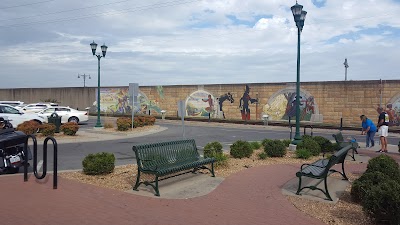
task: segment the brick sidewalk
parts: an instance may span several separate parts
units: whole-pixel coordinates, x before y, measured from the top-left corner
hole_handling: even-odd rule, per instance
[[[281,188],[285,183],[294,177],[300,165],[272,165],[246,169],[227,178],[210,194],[200,197],[182,200],[175,200],[145,197],[81,183],[71,180],[59,178],[58,190],[52,190],[52,177],[43,183],[36,181],[32,174],[29,181],[24,183],[22,175],[8,176],[0,176],[1,191],[0,196],[1,201],[0,209],[3,213],[0,224],[33,224],[37,225],[50,224],[64,225],[81,224],[165,224],[169,225],[192,224],[272,224],[276,225],[283,224],[316,225],[322,222],[303,213],[297,209],[282,195]],[[348,163],[345,170],[349,172],[362,173],[365,169],[367,164],[352,164]],[[378,153],[360,150],[373,156],[380,155]],[[400,157],[396,156],[396,160],[400,161]]]

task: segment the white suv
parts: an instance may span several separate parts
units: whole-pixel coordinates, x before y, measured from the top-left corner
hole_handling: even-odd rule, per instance
[[[44,117],[36,114],[26,113],[22,112],[16,108],[6,104],[0,104],[0,117],[2,117],[5,119],[10,120],[10,122],[15,128],[20,124],[26,121],[34,120],[35,121],[41,124],[44,122]]]
[[[25,106],[20,110],[24,110],[22,111],[29,113],[35,113],[47,108],[50,107],[54,106],[58,106],[58,104],[54,103],[32,103],[34,104],[29,104]]]

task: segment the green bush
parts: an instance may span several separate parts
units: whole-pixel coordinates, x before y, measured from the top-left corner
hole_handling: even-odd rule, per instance
[[[306,149],[310,151],[310,152],[313,156],[317,156],[321,153],[321,149],[318,143],[310,136],[307,137],[306,135],[303,136],[303,140],[295,147],[301,149]]]
[[[240,140],[239,140],[235,142],[230,146],[230,155],[235,158],[242,158],[246,157],[248,158],[252,155],[253,151],[253,150],[249,142]]]
[[[266,159],[268,155],[264,152],[260,152],[262,153],[258,153],[258,157],[261,161],[262,160]]]
[[[308,149],[304,149],[301,148],[297,149],[296,149],[295,153],[297,158],[305,159],[309,159],[312,155],[310,151]]]
[[[127,117],[120,117],[119,119],[118,117],[116,124],[117,122],[117,130],[120,131],[126,131],[132,128],[132,119]],[[136,119],[138,118],[133,118]]]
[[[223,153],[222,146],[219,142],[209,142],[211,143],[207,143],[204,148],[204,157],[206,158],[215,157],[215,156]]]
[[[289,147],[289,145],[290,145],[292,141],[289,139],[283,139],[285,140],[281,140],[285,147]]]
[[[223,154],[219,154],[215,155],[214,159],[215,158],[216,159],[215,166],[218,167],[227,167],[228,165],[228,157],[227,155],[222,153]]]
[[[374,158],[370,160],[369,161],[367,167],[366,173],[371,172],[377,171],[381,172],[391,178],[396,180],[400,180],[400,171],[399,164],[392,158],[386,155],[381,155],[379,156]]]
[[[264,148],[268,143],[269,143],[273,141],[274,140],[269,139],[265,139],[261,141],[263,142],[261,143]]]
[[[75,122],[67,122],[60,126],[60,131],[61,131],[65,134],[63,135],[74,136],[76,134],[79,129],[79,125]]]
[[[86,156],[82,162],[84,175],[85,174],[90,175],[96,175],[107,174],[113,172],[115,165],[115,159],[114,154],[105,152],[101,152],[103,153],[90,154]]]
[[[393,180],[389,180],[385,180],[376,185],[372,186],[365,196],[362,203],[364,211],[379,224],[383,223],[393,225],[400,225],[400,185],[398,181]]]
[[[272,141],[267,141],[265,146],[264,149],[264,150],[268,156],[273,157],[284,157],[282,156],[286,155],[286,148],[283,143],[279,140],[270,140]]]
[[[313,140],[317,142],[320,147],[321,151],[322,152],[326,153],[333,152],[335,151],[332,145],[334,144],[328,139],[324,137],[320,136],[315,136],[314,135]]]
[[[388,176],[378,171],[373,171],[375,172],[371,172],[365,173],[359,178],[353,182],[351,189],[351,196],[353,201],[356,202],[360,203],[364,199],[366,194],[371,188],[371,187],[375,186],[384,181],[390,179]]]
[[[56,126],[53,124],[46,123],[48,124],[43,124],[39,126],[40,132],[43,136],[54,136],[54,134],[56,130]]]
[[[250,142],[250,144],[253,150],[256,150],[260,148],[261,147],[261,143],[256,141],[252,142]]]

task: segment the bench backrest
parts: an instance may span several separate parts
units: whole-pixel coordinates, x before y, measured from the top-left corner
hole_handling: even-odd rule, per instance
[[[194,139],[190,139],[186,140],[181,140],[165,142],[146,144],[132,146],[135,153],[138,167],[144,170],[150,170],[155,168],[160,165],[171,164],[171,163],[189,161],[194,161],[199,160],[200,156],[197,150],[197,147]]]
[[[346,157],[348,152],[352,147],[353,146],[349,145],[344,147],[343,148],[336,152],[331,156],[329,161],[326,167],[327,169],[328,170],[336,164],[341,163],[343,163]]]
[[[341,132],[339,132],[338,133],[331,135],[336,139],[334,140],[338,143],[344,142],[344,140],[343,136]]]

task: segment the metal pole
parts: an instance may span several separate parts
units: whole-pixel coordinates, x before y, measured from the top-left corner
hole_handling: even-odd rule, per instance
[[[98,82],[97,99],[97,122],[95,126],[96,127],[102,127],[102,125],[100,119],[100,63],[101,55],[96,55],[98,59]]]
[[[301,32],[299,27],[298,29],[298,39],[297,58],[297,73],[296,92],[296,127],[295,136],[293,142],[293,144],[297,144],[296,145],[301,142],[300,129],[300,36]]]
[[[380,79],[380,103],[379,107],[382,107],[382,79]]]

